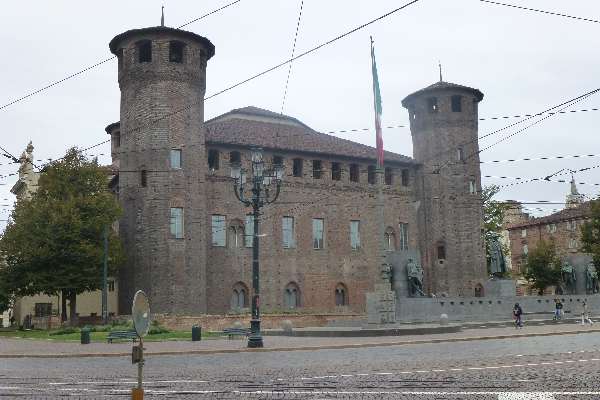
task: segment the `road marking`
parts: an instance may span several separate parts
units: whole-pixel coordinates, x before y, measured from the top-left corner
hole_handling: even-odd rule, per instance
[[[498,400],[554,400],[555,398],[553,394],[545,393],[538,393],[534,392],[530,393],[514,393],[508,392],[499,394],[498,395]]]

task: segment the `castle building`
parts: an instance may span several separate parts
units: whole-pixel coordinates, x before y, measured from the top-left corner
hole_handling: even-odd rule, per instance
[[[111,137],[113,164],[117,174],[113,184],[125,213],[118,223],[128,261],[120,270],[119,312],[127,314],[135,291],[142,288],[150,297],[153,312],[182,314],[221,313],[249,308],[251,277],[252,216],[234,195],[230,164],[237,163],[249,169],[252,148],[261,148],[267,161],[285,167],[279,201],[263,208],[260,223],[261,306],[264,311],[298,309],[310,312],[365,311],[365,296],[379,279],[377,210],[376,153],[374,148],[315,131],[295,118],[254,107],[236,109],[204,122],[204,99],[207,63],[216,51],[211,41],[193,33],[162,26],[126,31],[110,41],[110,49],[118,58],[118,74],[121,93],[120,121],[105,128]],[[479,90],[440,81],[405,98],[401,104],[408,109],[414,146],[414,158],[390,152],[385,152],[385,247],[390,252],[418,249],[422,257],[426,294],[470,296],[480,294],[486,275],[482,230],[481,188],[477,136],[477,108],[484,95]]]

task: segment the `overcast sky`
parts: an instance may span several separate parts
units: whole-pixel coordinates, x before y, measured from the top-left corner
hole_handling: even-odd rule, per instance
[[[444,80],[477,88],[486,95],[480,105],[480,118],[536,113],[600,87],[600,24],[497,6],[474,0],[424,0],[293,63],[285,112],[321,132],[373,127],[369,35],[374,36],[383,104],[383,125],[407,124],[407,113],[400,103],[407,94],[438,81],[438,59],[443,65]],[[4,46],[0,71],[0,106],[111,56],[107,43],[117,34],[130,29],[159,25],[161,4],[165,4],[166,26],[179,26],[233,0],[176,1],[142,0],[88,2],[69,0],[25,2],[4,2],[0,38]],[[18,157],[32,139],[37,159],[59,158],[70,146],[86,147],[108,139],[103,127],[119,119],[119,92],[115,59],[45,91],[1,110],[2,138],[0,145]],[[289,58],[301,0],[242,0],[237,4],[184,28],[211,39],[217,53],[208,63],[207,96]],[[571,113],[552,117],[480,154],[482,161],[600,153],[599,111]],[[296,55],[402,5],[407,1],[305,0],[296,49]],[[287,66],[205,102],[206,120],[235,108],[252,105],[280,112],[287,71]],[[482,164],[482,175],[534,178],[543,177],[564,168],[576,170],[600,165],[600,156],[591,158]],[[503,188],[497,199],[564,201],[569,184],[536,182]],[[600,20],[600,0],[505,0],[517,5],[548,10]],[[384,129],[385,150],[412,156],[411,136],[408,128]],[[599,194],[600,168],[575,174],[581,191],[593,198]],[[15,197],[8,192],[18,177],[0,178],[1,219],[6,219]],[[373,131],[357,133],[335,133],[341,137],[374,146]],[[480,121],[480,136],[519,120]],[[531,121],[481,140],[481,149],[535,121]],[[574,110],[600,107],[600,93],[568,108]],[[108,143],[89,152],[108,165],[110,152]],[[0,160],[0,175],[17,172],[16,165]],[[503,185],[517,182],[509,179],[483,178],[483,183]]]

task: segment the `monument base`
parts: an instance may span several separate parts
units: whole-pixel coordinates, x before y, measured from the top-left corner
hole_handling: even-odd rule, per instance
[[[396,321],[396,301],[395,292],[392,291],[389,284],[375,284],[375,292],[370,292],[366,294],[367,312],[367,320],[368,324],[394,324]]]
[[[516,282],[511,279],[493,278],[484,283],[484,297],[489,298],[512,297],[516,296]]]

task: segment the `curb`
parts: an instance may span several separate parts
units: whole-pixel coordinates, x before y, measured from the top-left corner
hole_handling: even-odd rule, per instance
[[[600,328],[595,329],[579,330],[575,330],[559,332],[542,332],[538,333],[488,336],[479,336],[456,338],[447,338],[377,343],[365,343],[333,345],[311,346],[280,347],[274,348],[254,348],[203,350],[188,350],[145,352],[146,355],[151,356],[180,355],[205,355],[260,352],[312,351],[319,350],[332,350],[377,347],[402,346],[411,345],[445,343],[464,342],[474,341],[531,337],[558,336],[589,333],[596,333],[600,332]],[[119,353],[84,353],[66,354],[62,353],[54,354],[18,354],[0,355],[0,359],[35,358],[68,358],[117,357],[132,357],[130,352],[121,352]]]

